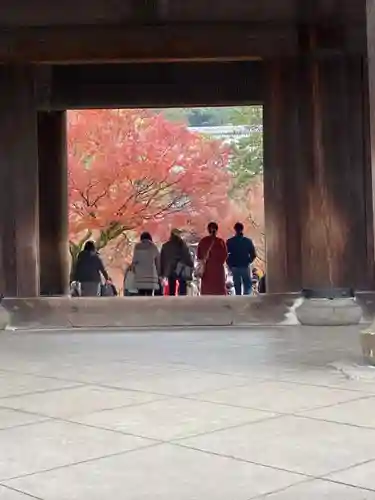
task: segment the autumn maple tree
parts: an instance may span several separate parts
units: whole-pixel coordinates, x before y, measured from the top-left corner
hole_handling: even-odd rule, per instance
[[[172,225],[187,229],[194,227],[203,227],[209,218],[226,216],[228,208],[227,193],[231,175],[228,168],[229,154],[228,148],[220,141],[212,140],[190,131],[183,123],[171,123],[163,115],[144,110],[87,110],[69,112],[69,198],[70,252],[74,260],[87,239],[94,238],[99,249],[118,239],[125,238],[129,232],[144,229],[157,232],[161,238],[166,236]]]

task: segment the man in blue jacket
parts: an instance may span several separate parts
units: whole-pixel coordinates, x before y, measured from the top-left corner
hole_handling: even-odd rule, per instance
[[[227,241],[228,258],[227,263],[232,273],[236,295],[242,295],[242,289],[244,295],[250,295],[252,287],[252,280],[250,267],[256,257],[256,251],[252,240],[244,236],[244,227],[242,223],[239,222],[234,225],[235,235]]]

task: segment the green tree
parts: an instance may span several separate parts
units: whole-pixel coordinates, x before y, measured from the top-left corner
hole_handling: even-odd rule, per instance
[[[231,122],[231,118],[237,108],[229,107],[198,107],[194,108],[176,108],[154,109],[153,111],[157,113],[162,113],[167,120],[186,123],[189,126],[193,127],[226,125]]]
[[[188,121],[187,110],[186,108],[167,108],[163,109],[153,109],[152,111],[158,114],[162,113],[167,120],[172,122],[176,122],[183,123],[187,125],[188,125]]]
[[[241,125],[249,127],[249,135],[238,140],[233,146],[233,156],[230,165],[230,169],[234,177],[234,189],[239,188],[245,188],[257,177],[263,174],[263,108],[260,106],[253,106],[249,107],[242,107],[232,108],[232,113],[230,121],[234,125]]]
[[[214,108],[210,107],[206,107],[204,108],[195,108],[188,110],[187,116],[189,125],[194,127],[205,126],[216,126],[227,125],[230,121],[231,117],[234,113],[235,108],[227,107],[218,107]]]

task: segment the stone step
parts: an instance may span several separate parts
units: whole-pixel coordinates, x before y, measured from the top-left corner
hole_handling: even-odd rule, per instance
[[[84,298],[57,297],[39,298],[6,298],[2,301],[4,321],[10,328],[39,328],[132,327],[167,327],[202,326],[263,325],[281,324],[286,321],[295,301],[299,298],[298,294],[271,294],[267,295],[244,297],[202,297],[116,297]]]

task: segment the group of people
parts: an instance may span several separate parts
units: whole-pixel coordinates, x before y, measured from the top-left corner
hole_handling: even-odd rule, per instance
[[[124,289],[125,295],[137,295],[144,296],[163,295],[166,288],[168,295],[173,296],[177,294],[183,296],[188,294],[188,288],[194,277],[200,280],[200,295],[227,295],[227,283],[226,268],[229,268],[232,275],[236,295],[250,295],[252,288],[252,275],[251,266],[256,258],[256,251],[252,240],[244,236],[244,227],[242,223],[237,223],[234,227],[235,235],[226,242],[218,236],[219,228],[217,222],[211,222],[208,226],[208,235],[200,240],[197,250],[197,263],[182,236],[182,232],[176,228],[172,230],[169,240],[163,244],[160,252],[153,241],[150,232],[142,232],[139,242],[135,246],[132,261],[125,274],[124,283]],[[86,296],[97,296],[101,294],[104,286],[106,290],[113,290],[108,295],[116,295],[115,291],[107,272],[93,242],[89,241],[85,245],[84,250],[79,254],[73,274],[74,282],[79,283],[80,287],[79,295]],[[101,285],[103,278],[106,285]]]
[[[219,228],[217,222],[213,222],[208,225],[208,235],[201,240],[198,246],[197,256],[198,262],[203,263],[204,269],[201,281],[201,293],[204,295],[226,295],[226,280],[225,265],[227,265],[233,277],[234,288],[236,295],[250,295],[252,288],[252,278],[251,265],[257,257],[255,247],[251,239],[244,236],[244,227],[242,223],[238,222],[234,227],[235,235],[226,242],[217,235]]]
[[[167,279],[168,294],[174,296],[178,288],[179,295],[187,295],[188,282],[192,279],[193,275],[194,263],[193,258],[187,245],[181,237],[181,233],[177,228],[171,231],[170,239],[162,247],[160,252],[154,243],[151,234],[147,232],[141,233],[140,242],[135,245],[132,262],[125,273],[124,288],[127,295],[138,295],[142,296],[163,295],[163,279]]]

